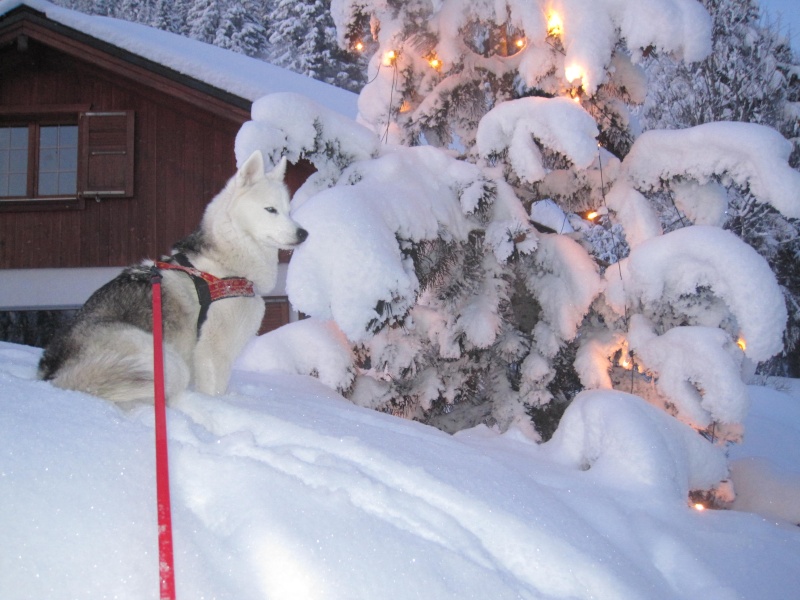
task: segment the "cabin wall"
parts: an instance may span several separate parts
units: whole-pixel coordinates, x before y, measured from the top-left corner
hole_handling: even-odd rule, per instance
[[[26,52],[21,52],[13,45],[0,49],[0,116],[4,107],[48,105],[84,105],[95,111],[134,111],[135,131],[134,157],[135,181],[134,197],[125,199],[86,199],[82,208],[47,210],[26,209],[0,212],[0,269],[14,269],[122,266],[168,252],[172,244],[196,228],[206,205],[235,171],[234,140],[241,125],[248,117],[245,110],[231,108],[229,118],[219,116],[218,111],[208,111],[156,89],[30,40]]]

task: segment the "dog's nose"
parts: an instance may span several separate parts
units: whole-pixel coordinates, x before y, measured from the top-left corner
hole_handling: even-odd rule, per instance
[[[303,242],[307,239],[308,235],[308,231],[302,228],[298,228],[296,236],[297,236],[298,244]]]

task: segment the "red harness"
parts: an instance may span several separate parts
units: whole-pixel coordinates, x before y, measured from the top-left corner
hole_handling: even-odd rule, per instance
[[[239,277],[233,277],[219,278],[195,268],[184,254],[179,253],[170,257],[177,263],[157,261],[154,265],[161,270],[176,270],[181,271],[189,275],[194,283],[200,304],[197,327],[198,337],[211,303],[218,300],[235,297],[255,297],[254,284],[250,280]]]

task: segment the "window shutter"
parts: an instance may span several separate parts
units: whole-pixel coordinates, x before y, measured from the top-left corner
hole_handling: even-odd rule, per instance
[[[117,112],[85,112],[80,114],[80,137],[81,159],[79,183],[79,194],[89,198],[122,198],[133,197],[134,191],[134,111],[119,111]]]

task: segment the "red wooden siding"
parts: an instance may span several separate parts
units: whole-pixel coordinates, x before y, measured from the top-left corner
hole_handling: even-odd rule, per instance
[[[84,209],[0,212],[0,268],[123,266],[147,257],[156,257],[168,251],[173,243],[196,228],[206,205],[235,171],[234,138],[241,124],[249,118],[248,111],[231,106],[223,117],[214,100],[210,108],[204,108],[192,96],[186,99],[167,93],[176,83],[161,82],[156,86],[145,85],[126,71],[112,72],[92,61],[74,57],[30,39],[27,52],[19,53],[14,43],[0,47],[0,120],[4,107],[70,105],[88,106],[95,112],[132,111],[134,122],[134,185],[131,198],[86,199]]]

